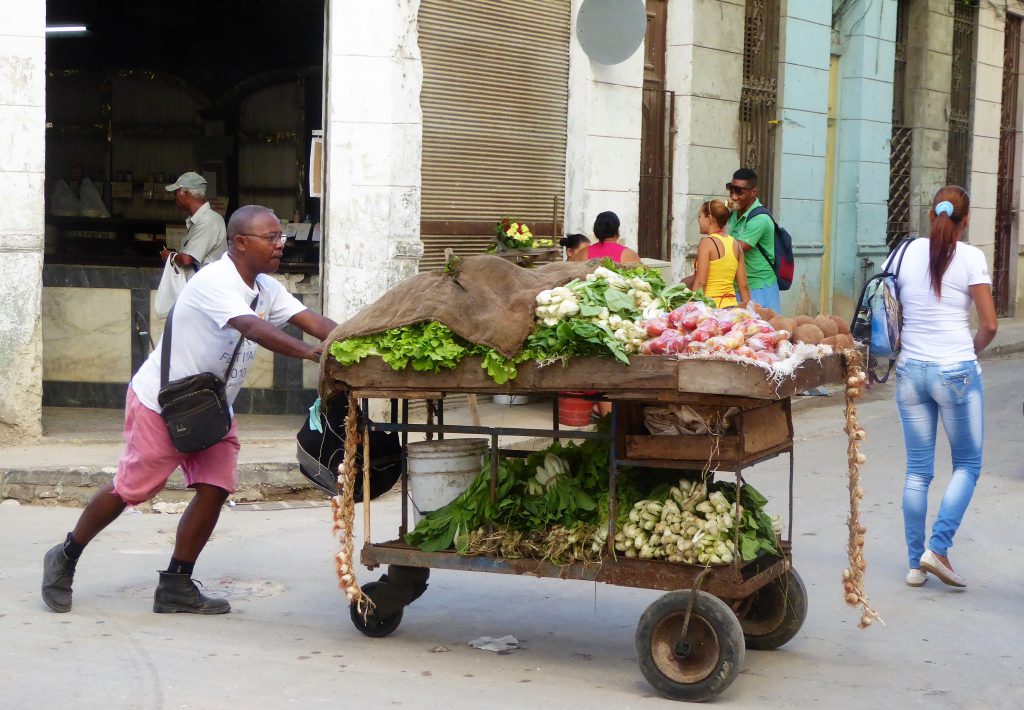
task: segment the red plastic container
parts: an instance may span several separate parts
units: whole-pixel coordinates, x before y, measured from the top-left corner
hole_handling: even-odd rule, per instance
[[[592,395],[596,392],[562,392],[558,398],[559,425],[573,427],[582,427],[591,424],[591,414],[594,404],[592,400],[572,395]]]

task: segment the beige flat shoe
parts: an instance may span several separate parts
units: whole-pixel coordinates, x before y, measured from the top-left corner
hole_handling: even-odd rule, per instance
[[[930,550],[926,550],[922,556],[920,562],[920,569],[924,571],[932,573],[947,585],[962,588],[967,588],[967,580],[962,576],[941,562],[935,554]]]
[[[927,574],[919,568],[911,568],[906,575],[906,584],[911,587],[921,587],[927,582]]]

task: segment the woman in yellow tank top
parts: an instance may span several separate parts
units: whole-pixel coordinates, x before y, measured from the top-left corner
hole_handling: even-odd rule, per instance
[[[734,238],[724,234],[724,227],[728,221],[730,213],[728,208],[722,200],[715,199],[703,203],[699,211],[698,220],[703,237],[699,243],[694,275],[684,281],[692,290],[703,289],[705,295],[712,299],[717,307],[721,308],[746,304],[750,297],[741,248]]]

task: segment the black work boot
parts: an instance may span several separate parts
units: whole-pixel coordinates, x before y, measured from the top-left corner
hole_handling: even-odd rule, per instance
[[[230,603],[226,600],[207,597],[201,593],[198,587],[189,574],[180,574],[163,571],[159,571],[159,583],[154,595],[153,612],[158,613],[190,613],[208,615],[230,613]]]
[[[72,605],[72,584],[77,561],[67,557],[64,551],[64,544],[62,543],[52,548],[45,554],[42,587],[42,598],[46,605],[55,612],[61,613],[70,612]]]

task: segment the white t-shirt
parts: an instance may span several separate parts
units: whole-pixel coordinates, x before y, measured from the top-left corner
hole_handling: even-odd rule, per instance
[[[941,298],[937,298],[932,287],[929,267],[930,239],[918,237],[907,246],[897,280],[903,317],[900,360],[911,359],[948,364],[976,359],[969,323],[971,304],[970,286],[991,283],[985,256],[978,248],[962,242],[957,242],[954,256],[942,279]]]
[[[174,305],[169,381],[204,372],[210,372],[223,377],[239,337],[238,331],[228,325],[228,321],[236,316],[257,315],[278,328],[307,308],[270,275],[258,274],[259,297],[255,311],[249,307],[257,293],[244,282],[229,255],[225,254],[221,259],[200,270],[187,284]],[[141,403],[153,411],[160,412],[159,400],[162,339],[131,380],[130,385]],[[232,404],[256,355],[257,343],[246,340],[239,351],[226,386],[228,401]]]

